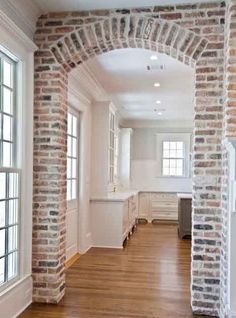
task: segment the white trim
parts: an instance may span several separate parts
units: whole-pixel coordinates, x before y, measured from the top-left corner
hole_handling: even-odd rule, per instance
[[[113,246],[99,245],[93,244],[92,247],[95,248],[102,248],[117,249],[123,249],[123,245],[122,247],[120,246]]]
[[[26,277],[20,280],[9,288],[9,289],[4,292],[4,294],[1,294],[0,302],[1,312],[2,317],[7,318],[17,318],[32,302],[32,279],[31,275],[27,275]]]
[[[37,47],[33,41],[27,36],[25,34],[6,14],[2,11],[0,11],[0,28],[2,28],[14,38],[16,38],[20,43],[24,45],[25,48],[29,51],[33,52],[38,49],[37,48]]]
[[[25,33],[32,40],[36,29],[36,22],[42,11],[35,3],[34,1],[30,0],[23,0],[19,1],[13,0],[1,0],[0,3],[0,10],[4,12],[10,19],[14,20],[14,22]]]
[[[70,72],[70,79],[73,86],[75,87],[76,91],[76,95],[79,95],[81,99],[81,93],[82,91],[83,98],[84,100],[84,98],[91,101],[101,101],[108,100],[108,96],[104,89],[103,88],[97,80],[96,77],[86,63],[84,63],[76,69]]]
[[[1,309],[1,314],[5,318],[10,318],[15,317],[16,313],[21,311],[31,300],[32,296],[32,280],[30,276],[32,272],[32,219],[32,205],[33,149],[33,111],[34,59],[33,53],[37,48],[33,42],[0,10],[0,45],[6,49],[17,58],[19,67],[18,70],[18,76],[19,86],[18,93],[19,120],[20,128],[19,132],[20,160],[22,173],[21,182],[21,223],[20,240],[21,244],[20,249],[20,268],[19,279],[17,285],[13,284],[10,289],[6,289],[7,293],[0,297]]]

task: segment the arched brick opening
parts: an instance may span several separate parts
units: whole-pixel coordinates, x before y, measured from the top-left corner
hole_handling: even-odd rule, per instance
[[[46,23],[56,26],[57,19],[64,19],[68,15],[59,13],[58,18],[51,21],[48,17],[44,18],[44,25],[39,26],[37,34],[39,48],[35,58],[35,107],[34,172],[34,212],[33,259],[34,300],[38,302],[47,302],[56,303],[63,297],[65,290],[65,274],[64,270],[65,252],[66,171],[66,131],[67,109],[67,75],[69,71],[95,55],[122,48],[144,48],[167,54],[196,69],[194,149],[193,188],[193,226],[192,267],[191,271],[192,279],[192,307],[194,312],[201,314],[217,315],[219,310],[220,284],[220,229],[221,161],[222,108],[223,70],[220,62],[221,50],[219,56],[214,54],[214,46],[207,36],[200,35],[189,28],[184,28],[177,23],[164,19],[129,14],[113,16],[80,26],[75,23],[69,26],[61,26],[60,35],[47,33]]]
[[[117,17],[109,18],[99,22],[89,24],[74,31],[62,37],[55,43],[49,46],[58,63],[63,65],[66,70],[72,69],[95,55],[101,54],[115,49],[128,48],[144,48],[165,53],[176,59],[188,65],[194,66],[196,62],[199,58],[207,45],[208,40],[187,29],[181,27],[175,23],[160,19],[156,19],[144,17],[139,17],[130,15],[125,17]]]

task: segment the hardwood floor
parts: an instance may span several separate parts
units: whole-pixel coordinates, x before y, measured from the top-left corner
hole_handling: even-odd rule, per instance
[[[128,242],[124,250],[92,248],[87,254],[82,256],[67,272],[66,279],[67,290],[64,299],[57,305],[48,305],[32,304],[19,318],[109,318],[190,318],[194,317],[191,312],[190,303],[190,254],[191,242],[187,240],[178,240],[176,225],[156,225],[148,224],[138,226],[138,230]]]

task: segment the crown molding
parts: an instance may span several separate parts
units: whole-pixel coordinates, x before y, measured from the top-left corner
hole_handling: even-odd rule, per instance
[[[190,121],[181,121],[161,120],[143,120],[127,119],[123,119],[122,124],[123,127],[138,128],[152,128],[156,129],[161,130],[164,132],[168,132],[177,131],[181,130],[185,132],[192,132],[193,130],[193,123]]]
[[[37,46],[35,44],[19,27],[2,11],[0,11],[0,28],[2,29],[1,31],[5,30],[9,35],[9,32],[12,36],[14,38],[21,42],[25,48],[29,51],[34,52],[36,49],[37,51]]]
[[[75,85],[81,90],[82,90],[84,95],[92,101],[103,101],[108,100],[108,96],[106,92],[103,88],[90,68],[85,63],[81,65],[76,69],[72,71],[71,72],[69,76],[72,80],[74,87]]]
[[[0,11],[4,12],[22,31],[26,35],[32,40],[36,29],[36,22],[38,18],[42,12],[40,8],[36,5],[34,1],[30,0],[23,0],[19,1],[11,0],[1,0],[0,3]]]
[[[91,105],[91,101],[89,97],[80,89],[78,89],[77,83],[72,77],[69,81],[68,90],[68,100],[69,104],[71,104],[76,108],[78,101],[84,105]]]

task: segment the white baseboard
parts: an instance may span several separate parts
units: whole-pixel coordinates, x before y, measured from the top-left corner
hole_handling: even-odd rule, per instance
[[[24,278],[18,282],[4,294],[0,296],[0,299],[1,317],[8,318],[16,318],[31,304],[32,300],[32,277],[30,276],[26,276],[28,277]]]
[[[104,248],[119,249],[123,249],[123,245],[122,247],[120,246],[113,246],[99,245],[93,244],[92,247],[97,248]]]

